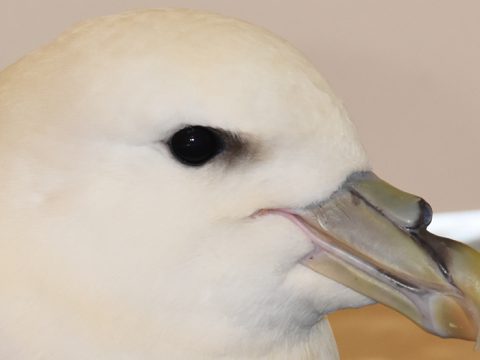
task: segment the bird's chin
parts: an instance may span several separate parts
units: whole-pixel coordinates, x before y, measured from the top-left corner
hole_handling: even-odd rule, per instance
[[[336,311],[349,308],[357,308],[369,305],[374,304],[374,300],[350,288],[315,271],[299,262],[288,274],[284,284],[290,291],[300,295],[304,299],[306,299],[314,311],[322,316],[327,315]]]

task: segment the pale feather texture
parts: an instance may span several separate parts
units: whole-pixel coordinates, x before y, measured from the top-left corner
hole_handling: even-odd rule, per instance
[[[150,10],[105,17],[83,23],[0,73],[0,359],[104,359],[332,359],[338,356],[325,314],[340,308],[364,305],[370,300],[298,264],[312,249],[312,244],[299,229],[282,217],[249,218],[258,209],[276,207],[301,207],[328,197],[351,172],[368,168],[367,160],[344,109],[315,69],[298,51],[265,30],[237,20],[190,10]],[[228,162],[220,157],[200,168],[184,166],[172,157],[164,141],[186,124],[214,126],[236,133],[252,146],[252,155]]]

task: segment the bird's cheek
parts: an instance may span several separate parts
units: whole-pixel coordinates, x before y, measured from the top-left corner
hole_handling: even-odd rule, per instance
[[[252,256],[263,263],[267,263],[276,271],[283,269],[287,271],[302,260],[306,256],[313,251],[314,247],[310,240],[293,224],[280,217],[268,216],[257,218],[253,216],[251,217],[242,219],[235,222],[224,223],[223,229],[227,230],[222,241],[228,246],[237,248],[239,251],[244,252],[245,257]]]

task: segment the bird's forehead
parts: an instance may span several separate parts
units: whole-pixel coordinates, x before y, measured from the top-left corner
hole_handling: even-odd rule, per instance
[[[41,53],[41,66],[36,66],[39,74],[43,65],[48,81],[48,90],[42,93],[51,94],[51,100],[61,96],[63,102],[57,102],[55,107],[75,108],[76,115],[94,109],[97,114],[104,112],[101,118],[120,129],[124,124],[130,133],[129,121],[138,128],[141,123],[150,121],[165,127],[174,127],[184,123],[197,123],[241,131],[256,133],[289,130],[290,133],[300,132],[310,134],[317,129],[328,131],[331,122],[345,122],[342,108],[323,79],[314,68],[297,50],[265,30],[240,21],[209,14],[188,11],[166,10],[134,13],[94,20],[84,24],[65,34]],[[95,121],[101,121],[97,115]]]

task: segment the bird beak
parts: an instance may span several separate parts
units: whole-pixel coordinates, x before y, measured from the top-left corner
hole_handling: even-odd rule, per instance
[[[396,309],[428,331],[439,336],[477,340],[480,321],[480,253],[459,242],[431,234],[426,229],[432,218],[431,208],[423,199],[396,189],[370,172],[354,173],[328,200],[294,213],[290,212],[286,215],[304,230],[316,246],[316,250],[303,261],[304,265],[377,301]]]

